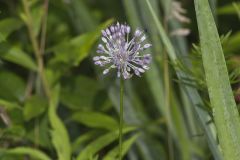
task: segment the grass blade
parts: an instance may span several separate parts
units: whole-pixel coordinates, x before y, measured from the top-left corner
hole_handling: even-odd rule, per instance
[[[200,34],[200,38],[202,55],[203,63],[205,71],[207,84],[211,103],[213,108],[213,114],[216,126],[218,132],[218,136],[221,148],[225,159],[235,160],[239,159],[240,153],[240,123],[239,114],[234,100],[232,91],[229,80],[228,73],[220,40],[216,26],[207,0],[195,0],[195,6],[198,23],[198,26]]]

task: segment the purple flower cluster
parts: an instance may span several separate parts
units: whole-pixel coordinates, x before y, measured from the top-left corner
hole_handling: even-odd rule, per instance
[[[132,77],[133,73],[139,76],[147,70],[149,69],[149,65],[152,58],[150,54],[140,55],[140,52],[152,46],[150,45],[152,44],[144,43],[146,37],[142,31],[138,29],[134,32],[132,40],[128,38],[131,31],[131,27],[125,24],[121,24],[117,23],[116,25],[113,25],[106,29],[102,31],[102,40],[104,44],[99,44],[97,52],[98,53],[103,55],[93,57],[94,64],[102,67],[104,66],[108,67],[103,71],[103,74],[107,74],[112,68],[117,68],[117,76],[119,77],[122,75],[124,79],[128,79]]]

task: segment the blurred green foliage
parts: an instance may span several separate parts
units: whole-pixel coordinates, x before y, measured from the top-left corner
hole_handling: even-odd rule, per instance
[[[154,160],[165,159],[188,160],[198,159],[207,160],[214,159],[218,160],[223,158],[219,143],[219,134],[213,118],[213,111],[207,89],[209,87],[205,81],[205,74],[199,42],[194,2],[190,0],[181,0],[182,5],[187,11],[186,17],[190,18],[191,23],[183,24],[177,19],[168,17],[174,10],[171,0],[48,0],[0,0],[0,160],[23,160],[27,159],[52,160],[114,160],[118,158],[118,122],[119,100],[119,79],[115,78],[116,73],[111,73],[107,76],[103,76],[101,70],[93,65],[92,56],[96,54],[96,44],[100,39],[102,29],[117,21],[130,24],[133,29],[140,28],[146,32],[148,39],[153,45],[152,49],[145,51],[152,54],[153,61],[148,72],[141,78],[135,77],[126,81],[124,91],[124,133],[123,152],[126,160]],[[227,35],[221,37],[221,41],[227,63],[230,80],[237,105],[239,101],[239,71],[240,35],[239,27],[240,15],[239,2],[226,0],[219,1],[210,0],[211,6],[220,35]],[[187,36],[172,36],[172,32],[185,27],[192,32]],[[151,4],[150,10],[147,1]],[[205,21],[206,25],[211,23]]]

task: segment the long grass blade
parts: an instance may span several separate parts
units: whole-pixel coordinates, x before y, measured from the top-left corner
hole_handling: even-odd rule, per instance
[[[228,73],[220,40],[216,26],[207,0],[195,0],[195,6],[200,36],[201,47],[203,63],[205,71],[207,84],[210,98],[211,104],[213,108],[213,115],[216,126],[218,132],[218,136],[223,155],[225,159],[235,160],[239,159],[240,153],[240,123],[239,114],[233,97],[233,93],[230,84]]]

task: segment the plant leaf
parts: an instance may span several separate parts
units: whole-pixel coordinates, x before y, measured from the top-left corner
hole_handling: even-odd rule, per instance
[[[0,33],[1,31],[0,38],[0,42],[5,41],[8,36],[14,31],[20,28],[23,24],[20,20],[13,18],[7,18],[0,21]]]
[[[37,95],[33,95],[35,96],[31,96],[30,99],[28,99],[25,103],[23,112],[25,120],[29,121],[30,120],[35,117],[39,116],[40,115],[44,112],[48,105],[47,101],[44,98]]]
[[[81,135],[77,138],[76,138],[72,144],[72,151],[75,152],[81,150],[83,145],[88,141],[90,141],[90,140],[95,138],[99,133],[100,132],[94,131],[90,131]]]
[[[86,160],[94,156],[99,150],[108,145],[118,138],[119,134],[118,135],[119,131],[117,130],[115,131],[113,131],[102,136],[101,136],[94,141],[87,145],[85,149],[83,149],[77,157],[76,160]],[[123,129],[123,134],[125,134],[129,132],[133,131],[137,128],[133,127],[128,127]]]
[[[0,110],[3,110],[3,113],[0,113],[1,114],[2,114],[1,118],[4,119],[5,124],[7,124],[11,126],[11,125],[22,125],[24,121],[23,113],[22,108],[19,104],[12,102],[7,101],[2,99],[0,99]],[[6,128],[10,130],[11,130],[11,127]],[[6,110],[6,114],[5,112]],[[19,126],[21,127],[23,126]]]
[[[25,89],[25,85],[26,85],[22,78],[17,75],[14,73],[13,72],[1,71],[0,74],[0,88],[1,92],[0,93],[0,97],[6,100],[13,101],[21,101],[24,97]]]
[[[18,104],[11,102],[1,99],[0,100],[0,106],[6,109],[7,110],[19,109],[20,111],[22,109]]]
[[[60,87],[58,84],[53,90],[50,102],[49,110],[48,113],[50,124],[52,128],[51,134],[52,140],[52,142],[57,152],[58,158],[60,160],[71,160],[71,148],[70,141],[69,139],[67,130],[64,125],[60,118],[58,116],[56,112],[58,104],[59,93],[60,91]]]
[[[139,134],[137,134],[128,139],[123,142],[123,147],[122,154],[123,158],[125,154],[126,154],[133,144],[137,139],[139,136]],[[119,154],[119,146],[116,147],[112,150],[109,152],[108,153],[103,159],[104,160],[113,160],[117,159],[117,157]]]
[[[96,81],[93,79],[80,75],[82,76],[73,77],[68,79],[66,84],[63,84],[63,85],[61,93],[61,102],[71,109],[75,109],[91,108],[93,105],[93,101],[95,96],[99,90],[100,88]]]
[[[28,54],[21,50],[22,49],[16,46],[15,47],[11,47],[6,44],[1,44],[0,47],[0,57],[7,61],[14,63],[31,70],[33,71],[37,71],[37,66],[35,62],[33,60]]]
[[[51,158],[49,158],[46,154],[39,150],[34,149],[26,147],[18,147],[16,148],[4,150],[1,149],[0,152],[0,154],[4,154],[17,155],[28,155],[33,158],[40,160],[51,160]]]
[[[118,128],[118,122],[116,120],[109,116],[105,114],[98,112],[76,112],[78,113],[74,113],[71,117],[72,120],[76,121],[85,125],[89,127],[96,128],[102,128],[110,130],[114,130],[114,129]]]
[[[203,64],[206,76],[206,80],[208,88],[211,104],[213,108],[213,115],[217,130],[219,140],[223,155],[225,159],[235,160],[239,159],[240,151],[240,122],[239,115],[230,84],[228,73],[220,40],[216,26],[209,5],[208,0],[195,0],[195,7],[198,23],[200,38]]]
[[[43,115],[39,117],[35,120],[34,119],[35,123],[33,127],[32,126],[30,131],[29,129],[26,135],[27,139],[28,139],[33,143],[36,145],[40,146],[38,147],[43,147],[45,149],[52,149],[53,145],[52,147],[51,138],[49,132],[50,129],[48,116],[47,114],[43,114]],[[39,131],[39,135],[36,136],[36,131]],[[45,132],[46,130],[48,132]],[[43,130],[44,132],[42,132]]]
[[[82,60],[88,56],[89,52],[93,45],[99,37],[101,34],[101,30],[105,28],[110,24],[112,23],[112,20],[109,20],[97,27],[94,31],[90,32],[84,34],[74,38],[70,40],[65,41],[59,44],[51,49],[49,49],[55,53],[55,56],[50,62],[51,65],[59,63],[70,64],[68,65],[73,65],[77,66]]]

